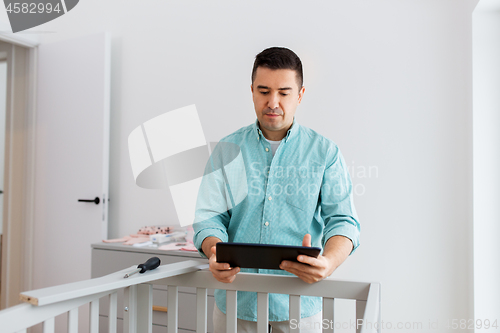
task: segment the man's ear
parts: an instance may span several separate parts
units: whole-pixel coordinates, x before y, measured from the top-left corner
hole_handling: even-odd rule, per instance
[[[253,94],[253,84],[251,84],[251,91]]]
[[[299,92],[298,100],[298,104],[300,104],[303,97],[305,91],[305,87],[303,85]]]

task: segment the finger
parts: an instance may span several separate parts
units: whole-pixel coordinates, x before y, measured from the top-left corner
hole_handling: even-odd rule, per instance
[[[232,269],[228,263],[218,263],[214,261],[214,262],[210,264],[210,266],[217,270],[222,271],[224,271]]]
[[[230,267],[230,264],[228,263],[217,263],[213,257],[209,260],[209,267],[212,272],[217,271],[229,271],[235,268],[237,267]]]
[[[307,264],[313,266],[320,266],[320,263],[318,259],[310,256],[304,255],[299,255],[297,258],[297,260],[301,263]]]
[[[313,283],[321,280],[322,279],[321,275],[317,272],[308,272],[298,269],[291,267],[284,269],[288,272],[295,275],[305,282],[309,283]]]
[[[219,271],[217,271],[217,275],[223,278],[226,278],[237,274],[240,270],[240,268],[238,267],[236,267],[229,270]]]
[[[289,268],[284,269],[288,272],[295,275],[305,282],[310,283],[316,282],[314,275],[308,274],[303,271],[292,268],[289,267]]]
[[[232,271],[230,270],[234,268],[225,268],[228,266],[222,266],[222,267],[216,264],[211,264],[209,265],[209,269],[212,273],[219,274],[221,272],[225,272]]]
[[[311,266],[303,264],[290,261],[283,261],[280,266],[281,269],[291,272],[294,274],[296,274],[292,272],[303,272],[308,274],[312,272]]]
[[[291,267],[286,267],[282,269],[284,270],[295,275],[299,276],[303,274],[303,272]]]
[[[235,275],[241,270],[237,267],[227,271],[218,271],[212,272],[212,273],[216,279],[222,282],[228,282],[234,280]]]
[[[283,261],[279,268],[298,276],[309,276],[317,281],[322,278],[323,272],[324,270],[322,266],[318,267],[289,261]]]
[[[218,281],[225,283],[231,283],[235,280],[236,276],[237,275],[234,275],[230,277],[225,279],[221,279]]]
[[[302,246],[307,247],[311,247],[311,236],[310,234],[306,234],[303,239]]]
[[[227,263],[221,263],[217,262],[215,256],[212,256],[209,260],[209,266],[214,269],[217,270],[227,270],[231,269],[230,265]]]
[[[213,255],[216,255],[216,246],[212,246],[211,251]]]

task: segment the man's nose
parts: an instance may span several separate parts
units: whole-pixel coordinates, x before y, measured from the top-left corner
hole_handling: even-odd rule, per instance
[[[272,109],[275,109],[279,107],[279,97],[275,95],[270,95],[269,98],[268,103],[268,107]]]

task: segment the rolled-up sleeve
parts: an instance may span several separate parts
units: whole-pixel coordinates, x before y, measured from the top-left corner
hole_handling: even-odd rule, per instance
[[[360,225],[354,205],[353,200],[352,182],[343,157],[340,151],[336,145],[332,145],[328,152],[329,163],[326,167],[320,193],[321,215],[325,225],[323,233],[322,244],[323,248],[330,237],[340,235],[349,238],[353,244],[353,248],[351,254],[356,250],[359,245]]]
[[[193,226],[194,232],[194,236],[193,241],[195,246],[198,250],[201,256],[206,258],[206,256],[203,252],[202,247],[203,240],[208,237],[215,237],[219,238],[222,242],[227,242],[228,240],[227,230],[225,228],[221,227],[222,223],[215,219],[212,221],[208,221],[200,223],[195,223]]]
[[[198,250],[202,257],[206,257],[202,249],[202,244],[205,238],[212,236],[216,237],[225,242],[229,241],[227,231],[230,219],[230,210],[228,209],[226,185],[222,169],[215,166],[211,157],[205,169],[205,172],[201,182],[196,203],[195,218],[193,225],[194,232],[193,241],[194,245]]]

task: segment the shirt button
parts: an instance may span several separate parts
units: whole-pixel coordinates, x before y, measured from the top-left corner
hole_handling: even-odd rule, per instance
[[[265,226],[268,226],[269,224],[269,222],[265,222]]]
[[[266,152],[270,151],[269,150],[269,148],[265,148]]]
[[[271,195],[268,199],[271,200],[272,200],[272,199]]]

